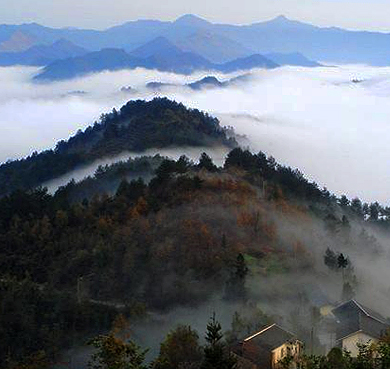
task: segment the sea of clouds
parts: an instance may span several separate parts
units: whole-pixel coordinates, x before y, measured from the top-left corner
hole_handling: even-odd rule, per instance
[[[32,83],[31,78],[38,69],[22,67],[0,68],[0,78],[2,85],[0,92],[0,162],[25,156],[34,151],[53,147],[58,140],[66,138],[97,120],[102,113],[118,108],[130,99],[139,98],[151,99],[155,96],[166,96],[182,102],[187,106],[202,109],[218,117],[223,125],[233,126],[238,133],[247,135],[249,146],[255,151],[262,150],[284,164],[299,168],[306,176],[339,195],[344,193],[351,198],[357,196],[366,201],[378,201],[390,205],[390,129],[390,68],[377,68],[362,66],[343,66],[314,68],[285,67],[272,70],[252,70],[251,77],[243,82],[232,84],[228,87],[195,91],[182,87],[168,87],[160,91],[152,91],[145,88],[146,83],[156,81],[181,85],[198,80],[209,73],[199,73],[189,76],[139,69],[131,71],[105,72],[69,81],[41,84]],[[238,75],[214,75],[221,80],[227,80]],[[122,92],[121,87],[133,87],[132,92]]]

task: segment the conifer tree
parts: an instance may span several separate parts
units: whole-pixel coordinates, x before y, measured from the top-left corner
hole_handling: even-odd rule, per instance
[[[220,323],[216,319],[214,313],[208,324],[205,338],[207,343],[204,349],[204,360],[202,364],[201,369],[236,369],[236,360],[230,353],[224,342],[222,341],[223,337],[222,328]]]
[[[236,259],[232,269],[231,274],[228,281],[227,281],[225,297],[231,300],[246,300],[246,289],[245,287],[246,277],[249,271],[247,266],[243,254],[239,253]]]

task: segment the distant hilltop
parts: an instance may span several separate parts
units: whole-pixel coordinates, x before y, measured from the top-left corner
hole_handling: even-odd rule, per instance
[[[51,180],[83,165],[89,164],[98,159],[113,157],[125,152],[143,152],[149,148],[180,147],[221,147],[232,148],[236,147],[237,143],[231,132],[220,125],[217,119],[195,109],[189,109],[179,103],[163,98],[156,98],[150,101],[136,100],[130,101],[118,111],[114,109],[109,113],[102,116],[100,121],[71,137],[66,141],[59,141],[54,150],[47,150],[40,153],[35,153],[24,159],[12,161],[0,165],[0,197],[17,189],[29,190],[41,185],[45,182]]]

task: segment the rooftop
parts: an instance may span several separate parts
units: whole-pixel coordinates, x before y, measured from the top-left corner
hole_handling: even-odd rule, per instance
[[[272,350],[295,338],[294,334],[286,330],[274,323],[264,328],[258,332],[244,339],[243,342],[244,344],[251,341],[255,343],[256,345],[265,347]]]

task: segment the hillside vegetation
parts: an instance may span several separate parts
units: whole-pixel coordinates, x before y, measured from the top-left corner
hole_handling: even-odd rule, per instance
[[[227,137],[227,131],[220,126],[217,119],[195,109],[188,109],[182,104],[163,98],[156,98],[148,102],[140,100],[127,102],[119,111],[114,109],[111,113],[102,115],[101,120],[84,130],[79,132],[68,140],[59,142],[55,149],[33,154],[26,158],[5,163],[0,166],[0,197],[16,189],[31,189],[72,170],[82,165],[86,165],[98,159],[113,156],[127,151],[141,152],[149,148],[155,148],[189,146],[220,146],[233,147],[237,144],[234,139]]]

